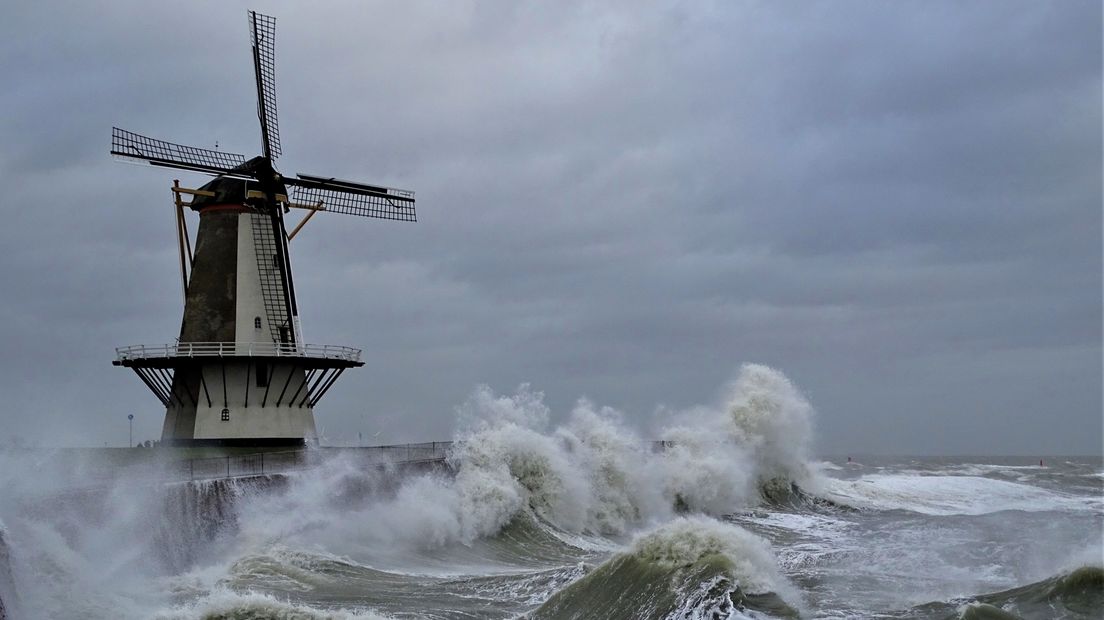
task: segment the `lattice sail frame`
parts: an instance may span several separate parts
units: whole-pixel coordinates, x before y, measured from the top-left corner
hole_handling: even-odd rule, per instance
[[[282,152],[278,126],[275,86],[275,18],[258,13],[250,10],[248,14],[258,88],[258,116],[261,122],[265,156],[272,160],[276,159]]]
[[[123,158],[148,162],[154,165],[192,170],[214,174],[233,174],[233,169],[246,162],[244,155],[177,144],[152,138],[115,127],[112,127],[112,145],[111,154]]]
[[[404,195],[396,194],[370,194],[354,193],[337,188],[295,186],[292,194],[297,205],[321,211],[398,221],[417,221],[414,203],[413,193],[402,190],[388,190],[392,192],[403,192]]]

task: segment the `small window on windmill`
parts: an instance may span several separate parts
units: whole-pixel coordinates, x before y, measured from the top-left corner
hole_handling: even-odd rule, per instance
[[[226,422],[230,421],[230,412],[228,408],[224,408],[221,412],[221,421]]]
[[[254,322],[255,329],[261,329],[262,327],[262,322],[260,317],[258,316],[259,317],[255,317]]]
[[[259,362],[256,366],[256,387],[267,387],[269,383],[269,373],[267,364],[263,362]]]

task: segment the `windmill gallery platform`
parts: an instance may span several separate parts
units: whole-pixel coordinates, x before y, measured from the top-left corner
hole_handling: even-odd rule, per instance
[[[115,365],[132,369],[166,409],[160,444],[175,447],[297,447],[318,442],[313,409],[345,370],[363,365],[360,350],[345,346],[308,344],[303,341],[288,244],[314,215],[321,212],[403,221],[416,221],[413,192],[314,175],[281,176],[273,165],[282,151],[277,122],[275,91],[275,19],[250,11],[248,15],[263,153],[250,159],[230,152],[179,145],[113,127],[111,154],[122,158],[216,177],[197,189],[173,185],[180,275],[184,292],[184,311],[179,335],[172,344],[126,346],[116,349]],[[289,235],[284,219],[294,208],[306,213]],[[188,230],[186,210],[199,214],[194,244]]]

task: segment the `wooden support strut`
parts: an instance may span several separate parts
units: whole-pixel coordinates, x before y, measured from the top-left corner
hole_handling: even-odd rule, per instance
[[[288,241],[292,240],[308,221],[319,211],[324,210],[322,201],[319,201],[316,207],[312,207],[305,205],[288,205],[300,208],[304,208],[309,210],[309,213],[302,219],[288,236]]]
[[[179,187],[179,180],[174,180],[172,190],[174,197],[174,203],[176,207],[176,228],[178,243],[178,250],[183,290],[186,304],[186,296],[189,272],[194,260],[190,239],[183,207],[190,206],[192,202],[186,202],[182,199],[182,195],[209,197],[216,197],[216,192]]]
[[[257,190],[248,190],[246,194],[246,199],[266,199],[267,197],[263,191]],[[277,202],[288,204],[288,198],[286,194],[280,194],[278,193],[274,195]]]
[[[189,272],[190,273],[191,269],[194,265],[194,254],[192,250],[189,232],[188,234],[187,222],[186,218],[181,217],[181,224],[184,235],[184,239],[187,252]]]
[[[176,229],[178,244],[178,250],[181,276],[182,280],[182,290],[185,306],[187,303],[187,289],[188,281],[187,266],[185,260],[185,254],[184,235],[183,228],[184,224],[183,203],[180,197],[180,193],[179,180],[174,180],[173,190],[174,194],[174,201],[176,208]]]

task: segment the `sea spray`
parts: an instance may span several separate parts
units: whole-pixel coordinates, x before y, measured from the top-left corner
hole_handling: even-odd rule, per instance
[[[567,531],[617,535],[670,517],[673,511],[723,514],[761,502],[760,486],[780,481],[818,488],[817,477],[807,465],[813,409],[783,373],[764,366],[747,364],[732,383],[724,407],[698,407],[671,415],[674,419],[656,430],[662,449],[655,450],[625,423],[623,413],[580,399],[564,425],[549,431],[550,414],[541,393],[524,384],[511,396],[498,396],[486,386],[480,386],[459,409],[461,427],[450,461],[458,473],[458,481],[470,486],[471,479],[497,480],[498,497],[522,498],[524,507]]]
[[[533,618],[568,618],[601,617],[664,618],[730,617],[745,611],[765,613],[777,617],[797,616],[793,606],[800,604],[800,597],[779,571],[773,554],[765,541],[737,526],[703,516],[677,517],[652,531],[637,536],[626,551],[618,554],[575,583],[558,592],[532,614]]]
[[[462,426],[450,459],[460,476],[496,479],[505,484],[516,484],[518,492],[524,496],[527,505],[540,516],[570,531],[580,531],[587,527],[588,503],[592,496],[591,480],[570,457],[561,438],[545,432],[549,411],[542,401],[543,393],[531,391],[528,385],[522,385],[512,397],[496,397],[487,386],[480,386],[460,410]]]
[[[638,525],[642,518],[666,511],[659,484],[650,478],[646,462],[650,455],[645,442],[624,425],[622,414],[610,408],[598,408],[584,399],[577,403],[566,424],[551,431],[547,430],[547,410],[540,395],[523,384],[513,396],[496,396],[486,387],[480,387],[461,409],[466,425],[459,434],[450,460],[457,472],[457,482],[492,479],[514,490],[526,509],[566,531],[605,534],[620,534]]]
[[[4,490],[6,501],[0,506],[7,529],[5,546],[9,554],[13,592],[11,596],[1,595],[13,619],[116,618],[138,618],[160,594],[151,591],[149,578],[165,569],[150,551],[155,542],[156,521],[162,516],[158,509],[159,489],[154,486],[129,487],[119,481],[112,487],[49,492],[50,484],[24,495],[18,492],[26,487],[15,486]]]
[[[458,408],[459,430],[448,458],[451,471],[408,476],[386,493],[376,492],[378,472],[366,470],[350,457],[328,458],[314,469],[289,475],[285,491],[255,495],[242,502],[236,516],[236,532],[227,555],[241,557],[261,553],[275,543],[315,549],[340,549],[345,558],[380,566],[402,566],[445,555],[457,562],[478,561],[478,553],[459,554],[454,545],[471,547],[531,518],[548,524],[553,531],[584,536],[621,536],[670,519],[679,511],[720,515],[760,503],[757,483],[767,470],[763,463],[789,463],[795,456],[770,457],[769,450],[784,433],[770,426],[769,414],[782,411],[779,428],[801,427],[792,419],[809,411],[798,406],[802,399],[780,373],[762,367],[745,367],[734,384],[755,386],[755,399],[738,389],[736,400],[760,402],[759,421],[738,433],[728,407],[700,408],[683,413],[659,432],[665,442],[659,450],[626,423],[624,413],[580,399],[562,424],[553,428],[542,394],[523,384],[513,394],[501,395],[482,385]],[[772,440],[757,440],[753,450],[741,445],[740,440],[769,434]],[[501,561],[526,563],[518,557],[487,551]],[[782,391],[770,401],[772,384]],[[746,380],[749,373],[760,380]]]
[[[520,505],[520,500],[503,499],[508,505],[494,515],[496,488],[484,486],[481,492],[468,489],[460,478],[434,473],[415,475],[405,479],[396,487],[387,480],[400,474],[386,469],[365,468],[354,458],[343,455],[325,460],[313,469],[289,475],[287,488],[283,493],[259,495],[242,504],[238,517],[237,551],[242,554],[259,552],[274,544],[293,543],[311,548],[338,549],[353,557],[368,557],[392,552],[396,553],[468,541],[492,533],[505,524]]]
[[[161,517],[156,521],[157,533],[151,544],[153,552],[171,573],[178,573],[188,569],[198,562],[207,561],[222,554],[227,542],[237,537],[239,505],[255,495],[275,495],[287,485],[287,477],[278,474],[235,479],[218,479],[168,484],[162,487]]]
[[[801,393],[784,374],[767,366],[755,364],[745,364],[734,382],[730,385],[727,410],[734,438],[739,445],[753,454],[757,464],[757,472],[760,480],[782,479],[806,485],[812,482],[808,465],[812,434],[813,408]]]
[[[652,475],[668,505],[680,512],[701,512],[717,515],[745,508],[757,502],[755,464],[748,453],[739,446],[717,425],[718,419],[710,412],[708,417],[696,411],[678,425],[665,428],[661,433],[665,448],[643,464]]]
[[[556,433],[562,438],[566,449],[579,464],[588,478],[593,499],[588,506],[587,521],[591,530],[604,534],[622,534],[637,524],[647,515],[662,515],[669,504],[656,493],[647,468],[640,466],[646,460],[648,448],[642,439],[625,426],[623,413],[609,407],[597,407],[587,399],[580,399],[573,410],[567,424]]]

